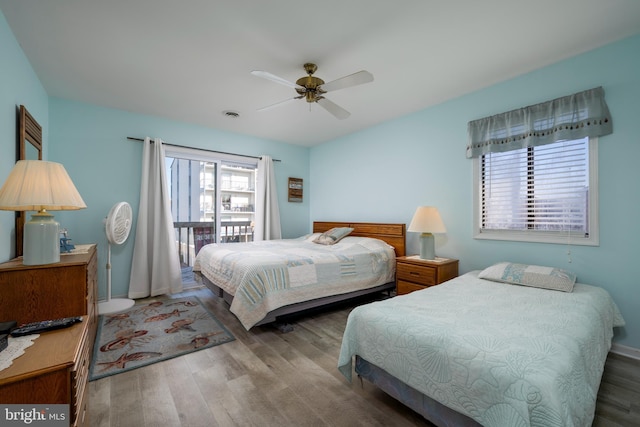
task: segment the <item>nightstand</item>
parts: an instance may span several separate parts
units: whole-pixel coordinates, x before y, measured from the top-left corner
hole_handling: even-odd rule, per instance
[[[397,295],[406,294],[416,290],[426,289],[431,286],[437,285],[458,276],[458,259],[452,259],[437,258],[436,261],[420,259],[418,255],[412,256],[396,257],[396,291]]]

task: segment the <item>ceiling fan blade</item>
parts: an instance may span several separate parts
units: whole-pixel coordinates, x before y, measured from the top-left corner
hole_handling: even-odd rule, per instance
[[[321,85],[321,91],[326,92],[333,91],[353,86],[370,82],[374,81],[373,75],[367,71],[363,70],[355,73],[332,81],[325,84]]]
[[[301,86],[277,76],[265,71],[255,70],[250,72],[252,75],[266,79],[295,89],[301,88]]]
[[[319,97],[316,102],[320,105],[326,110],[338,119],[342,120],[348,118],[351,114],[346,110],[329,100],[323,97]]]
[[[263,111],[268,110],[275,107],[280,106],[291,101],[303,98],[304,96],[305,95],[300,95],[302,96],[299,96],[287,99],[258,109],[257,111]]]

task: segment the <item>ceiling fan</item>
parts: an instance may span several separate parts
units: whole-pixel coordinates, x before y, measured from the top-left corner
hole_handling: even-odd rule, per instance
[[[301,78],[294,83],[265,71],[256,70],[251,72],[252,75],[266,79],[295,89],[298,95],[292,98],[261,108],[257,111],[263,111],[283,104],[296,99],[304,99],[309,103],[316,103],[318,104],[338,119],[345,119],[350,116],[349,112],[323,96],[325,93],[373,81],[373,75],[367,71],[360,71],[353,74],[342,77],[327,83],[317,77],[313,76],[317,69],[316,65],[312,63],[307,63],[303,66],[308,75]]]

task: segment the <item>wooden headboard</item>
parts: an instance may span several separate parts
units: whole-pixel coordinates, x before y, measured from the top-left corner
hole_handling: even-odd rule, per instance
[[[405,256],[406,232],[406,225],[394,223],[374,223],[352,222],[321,222],[313,221],[313,233],[321,233],[335,227],[350,227],[355,229],[350,235],[353,236],[377,238],[384,241],[388,244],[394,247],[396,256]]]

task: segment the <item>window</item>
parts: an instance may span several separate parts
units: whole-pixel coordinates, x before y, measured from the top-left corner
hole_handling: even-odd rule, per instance
[[[471,121],[468,126],[467,158],[474,159],[474,238],[588,245],[598,245],[597,143],[599,137],[611,134],[613,130],[612,119],[604,97],[604,88],[598,87],[540,103]]]
[[[597,138],[585,138],[556,142],[549,144],[524,148],[503,152],[490,152],[474,158],[474,223],[475,237],[482,239],[509,240],[571,244],[598,245],[597,188]]]

